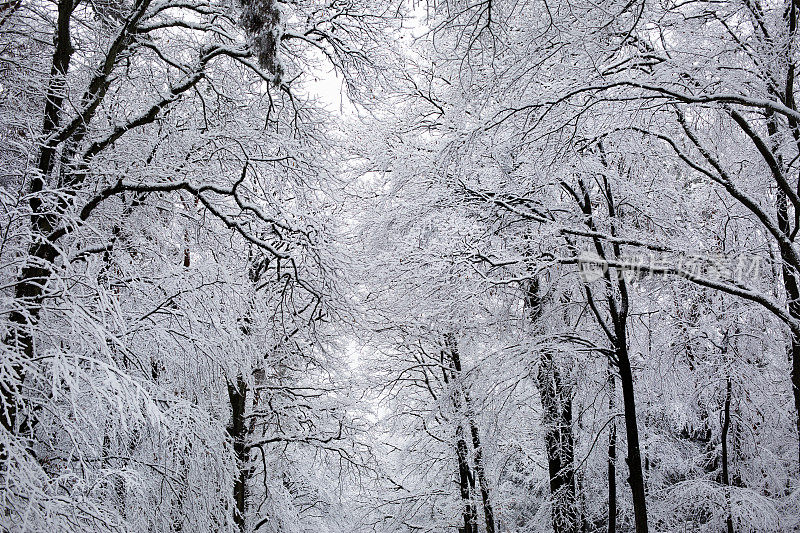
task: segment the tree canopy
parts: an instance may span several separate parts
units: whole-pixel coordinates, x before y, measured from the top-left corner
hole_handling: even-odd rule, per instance
[[[14,532],[446,533],[779,532],[800,530],[800,125],[795,86],[800,3],[753,0],[660,1],[492,0],[411,3],[389,0],[0,0],[0,530]]]

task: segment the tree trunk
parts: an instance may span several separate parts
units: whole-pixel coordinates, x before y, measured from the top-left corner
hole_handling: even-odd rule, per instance
[[[460,494],[464,508],[463,509],[463,528],[459,528],[460,533],[477,533],[477,515],[476,508],[471,497],[471,487],[474,483],[474,479],[471,472],[468,459],[468,451],[463,428],[460,424],[457,427],[457,437],[456,448],[459,472],[459,482]]]
[[[617,439],[616,414],[616,403],[615,399],[616,393],[616,386],[615,377],[611,368],[609,368],[608,382],[609,386],[609,409],[611,417],[608,444],[608,518],[607,533],[612,533],[616,532],[617,513],[617,496],[616,473],[616,443]]]
[[[790,375],[795,409],[795,424],[798,437],[798,460],[800,465],[800,340],[793,335],[790,350],[790,354],[792,366]],[[792,317],[800,319],[800,316],[794,317]]]
[[[550,352],[545,350],[542,354],[537,380],[543,411],[543,415],[551,494],[553,502],[552,513],[554,533],[576,533],[580,530],[575,489],[574,464],[574,441],[572,433],[572,403],[568,389],[564,386],[558,370]]]
[[[450,394],[456,416],[456,454],[458,466],[460,495],[463,506],[463,527],[459,528],[459,533],[477,533],[477,514],[476,507],[472,499],[472,491],[475,481],[469,463],[469,452],[466,440],[464,427],[460,417],[462,408],[458,390],[454,388]],[[443,379],[446,386],[451,384],[456,388],[455,364],[452,353],[456,352],[454,334],[450,333],[445,336],[445,345],[449,361],[445,361],[445,350],[441,350],[441,363]]]
[[[484,512],[485,527],[486,533],[495,533],[495,524],[493,508],[491,502],[488,487],[488,482],[486,478],[481,445],[478,430],[473,417],[469,417],[469,422],[475,456],[475,468],[480,487],[482,501]]]
[[[461,379],[462,369],[459,351],[454,336],[449,333],[445,341],[450,351],[451,360],[457,379],[456,383],[463,397],[467,420],[469,425],[474,455],[475,471],[479,482],[485,522],[486,533],[494,533],[495,529],[494,513],[490,498],[488,482],[486,477],[480,435],[477,427],[475,414],[470,395]]]
[[[614,361],[619,371],[623,402],[627,441],[627,462],[629,470],[629,484],[631,488],[634,512],[635,533],[648,533],[648,522],[645,489],[636,412],[633,374],[630,362],[627,339],[627,322],[629,310],[629,300],[627,284],[621,271],[606,269],[603,274],[608,312],[613,328],[609,327],[595,304],[590,287],[584,286],[590,306],[598,322],[606,334],[613,349]],[[596,231],[590,194],[583,180],[578,178],[581,194],[569,189],[586,218],[586,224],[592,231]],[[611,225],[611,234],[616,235],[615,222],[618,217],[610,182],[604,177],[605,199],[609,218],[615,223]],[[607,256],[607,250],[605,244],[595,236],[593,240],[596,253],[604,260]],[[613,243],[608,250],[616,260],[622,256],[620,244]],[[599,149],[604,166],[608,165],[601,143]]]
[[[577,505],[574,464],[574,440],[572,432],[572,401],[569,388],[565,386],[552,353],[546,350],[542,352],[537,381],[541,403],[543,408],[543,420],[545,428],[545,446],[548,459],[548,468],[552,505],[551,516],[554,533],[577,533],[580,528],[580,520]],[[535,324],[541,316],[542,308],[538,280],[534,279],[529,282],[526,288],[524,299],[524,305],[531,323]]]
[[[37,166],[38,173],[34,175],[29,187],[31,216],[32,241],[28,249],[29,258],[23,267],[14,290],[15,301],[19,306],[9,314],[11,330],[4,341],[9,348],[21,354],[24,362],[32,360],[34,355],[33,338],[31,328],[38,322],[44,291],[44,286],[51,274],[51,265],[57,255],[57,250],[46,237],[54,229],[55,219],[38,194],[45,189],[47,179],[53,169],[56,146],[49,140],[40,150]],[[75,6],[71,0],[59,0],[58,5],[58,16],[51,70],[45,105],[42,133],[44,139],[59,129],[61,120],[61,107],[66,94],[65,79],[73,53],[70,32],[70,19]],[[18,428],[18,410],[17,389],[25,379],[26,370],[23,364],[13,364],[11,376],[14,383],[0,384],[0,389],[3,405],[0,414],[0,422],[10,433],[25,434],[30,432],[35,424],[31,421],[23,421]]]
[[[788,251],[781,245],[781,257],[783,261],[782,275],[785,294],[789,314],[793,319],[800,320],[800,284],[798,278],[797,271],[787,263]],[[800,340],[792,333],[788,354],[791,364],[790,378],[795,410],[795,425],[798,437],[798,458],[800,462]],[[779,190],[776,199],[777,216],[780,229],[789,237],[790,231],[788,219],[789,215],[786,194]]]
[[[640,448],[640,442],[637,421],[633,377],[624,329],[616,332],[618,344],[615,348],[618,361],[624,408],[624,416],[626,424],[627,448],[627,462],[629,470],[629,482],[632,493],[635,521],[635,533],[647,533],[648,529],[645,490]]]
[[[232,418],[228,433],[232,441],[238,470],[238,475],[234,481],[233,494],[235,506],[234,513],[234,521],[241,533],[245,533],[246,499],[247,501],[246,484],[248,473],[248,455],[246,445],[247,431],[245,415],[247,396],[247,385],[241,373],[237,378],[236,384],[228,382],[228,391],[232,412]]]
[[[791,1],[788,11],[784,13],[789,36],[789,44],[785,52],[787,61],[785,91],[783,96],[784,104],[789,108],[796,111],[797,107],[794,97],[795,75],[796,67],[794,61],[795,50],[793,45],[797,32],[797,2]],[[792,366],[790,374],[795,410],[795,422],[798,440],[798,463],[800,467],[800,339],[793,334],[791,344],[791,360]],[[790,267],[786,260],[784,248],[781,246],[781,253],[784,264],[783,275],[789,312],[790,316],[796,320],[800,320],[800,284],[798,280],[798,264],[795,269]],[[788,213],[788,204],[785,192],[778,188],[778,220],[780,229],[791,241],[799,228],[795,227],[794,232],[790,232]],[[783,161],[775,137],[777,123],[772,115],[768,123],[768,133],[773,140],[772,151],[782,168]],[[796,145],[800,150],[800,126],[793,117],[788,120]]]
[[[792,255],[791,243],[778,242],[782,261],[782,278],[787,307],[790,317],[796,320],[800,320],[800,283],[798,276],[797,265],[791,262]],[[790,379],[795,409],[795,425],[797,432],[797,457],[800,465],[800,339],[793,333],[789,349],[789,356],[791,363]],[[793,241],[793,232],[790,224],[788,199],[785,191],[778,187],[776,195],[776,216],[779,228],[789,241]],[[783,160],[779,147],[779,142],[776,138],[778,131],[777,121],[773,113],[767,113],[767,129],[769,137],[772,142],[771,150],[779,168],[774,172],[783,172]],[[788,73],[787,86],[793,84],[793,66]],[[791,14],[794,19],[796,6],[792,1],[791,6]],[[794,105],[792,95],[787,95],[788,105]],[[800,148],[800,138],[796,138],[799,150]]]
[[[722,478],[723,483],[726,487],[726,496],[727,512],[726,523],[727,533],[734,533],[733,522],[731,510],[730,492],[729,459],[727,439],[730,426],[730,408],[732,392],[732,384],[731,379],[729,376],[726,381],[726,393],[724,405],[722,432],[721,436],[722,456]]]

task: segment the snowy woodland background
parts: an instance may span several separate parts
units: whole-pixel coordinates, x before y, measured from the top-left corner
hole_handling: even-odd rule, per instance
[[[502,532],[800,532],[800,111],[795,99],[800,40],[798,0],[449,0],[418,4],[398,0],[0,0],[0,530],[11,532],[497,533]]]

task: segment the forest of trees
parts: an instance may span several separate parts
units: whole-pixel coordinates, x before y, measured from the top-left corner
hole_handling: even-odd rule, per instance
[[[0,532],[447,533],[800,532],[800,111],[796,99],[800,62],[800,0],[441,0],[431,3],[396,0],[0,0]]]

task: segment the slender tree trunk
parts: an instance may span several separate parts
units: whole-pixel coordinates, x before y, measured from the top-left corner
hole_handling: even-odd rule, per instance
[[[481,497],[484,513],[484,518],[486,533],[494,533],[495,529],[494,513],[490,498],[488,482],[486,476],[480,436],[470,394],[467,390],[461,378],[462,370],[460,355],[454,335],[448,334],[445,341],[449,349],[458,388],[463,397],[466,418],[469,426],[474,455],[475,471],[480,487]]]
[[[572,403],[568,389],[564,387],[560,374],[549,351],[543,351],[538,374],[538,386],[544,413],[545,434],[551,495],[553,500],[552,515],[554,533],[576,533],[580,530],[575,489],[574,461],[574,444],[572,432]]]
[[[789,37],[785,51],[787,63],[785,88],[783,97],[784,103],[788,108],[796,110],[797,106],[794,98],[794,82],[796,67],[794,61],[795,50],[793,45],[797,34],[797,14],[798,2],[792,0],[789,4],[789,9],[784,14],[787,25]],[[795,419],[798,441],[798,463],[800,467],[800,339],[792,334],[791,349],[791,360],[792,366],[790,374],[795,410]],[[800,287],[797,270],[790,267],[786,260],[783,246],[781,252],[784,263],[783,275],[789,311],[792,318],[800,321]],[[793,233],[798,231],[797,226],[792,233],[789,225],[788,204],[785,192],[778,188],[778,216],[779,226],[789,239],[793,240]],[[773,116],[768,122],[768,132],[773,141],[772,152],[777,156],[776,160],[783,166],[778,143],[773,140],[776,132],[776,123]],[[796,145],[800,150],[800,125],[794,117],[788,119]],[[794,219],[797,220],[797,212]]]
[[[635,533],[648,533],[648,524],[645,489],[640,448],[640,441],[637,422],[633,375],[624,330],[617,332],[618,345],[615,347],[618,361],[624,408],[624,416],[626,424],[627,450],[627,462],[629,470],[629,483],[632,492],[635,521]]]
[[[456,448],[459,472],[459,482],[460,494],[464,508],[463,509],[463,527],[458,530],[463,533],[477,533],[477,512],[471,496],[471,488],[474,483],[474,479],[469,465],[468,450],[463,427],[459,424],[457,427],[457,437]]]
[[[723,483],[726,487],[726,496],[727,512],[726,523],[727,533],[734,533],[730,496],[729,456],[728,449],[728,436],[730,425],[730,408],[732,392],[732,383],[729,376],[726,381],[726,393],[724,405],[722,432],[721,436],[722,454],[722,473]]]
[[[486,533],[495,533],[495,524],[494,513],[490,498],[488,486],[488,482],[486,478],[481,443],[479,436],[478,430],[473,417],[470,417],[469,422],[475,456],[475,468],[480,487],[482,503],[483,503],[485,527]]]
[[[469,462],[469,454],[464,427],[461,422],[462,406],[459,391],[453,388],[450,394],[456,416],[456,454],[458,466],[460,495],[463,506],[462,516],[463,520],[463,527],[459,528],[459,533],[477,533],[477,510],[472,498],[472,491],[475,482]],[[455,388],[455,364],[452,353],[457,353],[453,333],[445,335],[445,346],[449,352],[445,355],[445,350],[441,350],[441,363],[443,379],[445,386],[451,385]],[[449,360],[445,362],[446,356]]]
[[[800,340],[793,335],[791,341],[790,354],[792,366],[790,376],[795,409],[795,423],[798,439],[798,460],[800,465]],[[800,312],[798,316],[793,318],[800,319]]]
[[[542,351],[537,381],[540,399],[543,409],[543,420],[545,428],[545,439],[552,504],[551,516],[554,533],[577,533],[580,529],[580,520],[577,504],[574,465],[574,440],[572,432],[572,401],[569,388],[565,386],[552,353],[547,350]],[[530,321],[535,324],[541,316],[542,301],[539,292],[538,280],[533,279],[526,288],[524,304]]]
[[[611,368],[609,367],[608,379],[609,389],[609,410],[612,417],[610,424],[608,446],[608,519],[607,532],[612,533],[616,532],[617,515],[617,496],[616,473],[616,453],[617,431],[615,414],[616,408],[616,380]]]
[[[247,499],[246,483],[248,475],[248,466],[247,439],[248,431],[245,422],[245,413],[247,397],[247,384],[244,378],[240,373],[235,384],[228,382],[228,393],[232,411],[232,418],[228,433],[232,441],[238,469],[237,477],[234,481],[233,494],[235,506],[234,513],[234,521],[241,533],[245,532],[246,503]]]
[[[36,424],[35,408],[29,410],[25,419],[19,420],[18,390],[26,377],[28,363],[34,358],[33,329],[38,322],[45,293],[45,286],[53,272],[53,265],[58,255],[54,230],[62,217],[73,205],[77,188],[82,184],[88,170],[88,161],[106,146],[96,147],[85,154],[81,163],[73,167],[72,158],[87,133],[87,127],[108,89],[116,59],[132,42],[130,37],[149,4],[149,0],[135,3],[135,13],[129,18],[112,44],[82,98],[83,114],[80,121],[71,124],[65,133],[59,130],[62,126],[62,106],[67,95],[66,78],[74,51],[71,40],[70,23],[72,13],[79,3],[75,0],[59,0],[52,61],[44,109],[44,116],[41,134],[42,142],[37,161],[37,172],[33,174],[29,188],[31,213],[30,217],[32,238],[25,263],[16,283],[14,292],[16,307],[9,313],[10,331],[3,341],[10,349],[22,355],[21,362],[12,364],[11,383],[0,384],[0,397],[3,403],[0,413],[0,424],[13,433],[31,435]],[[42,194],[54,181],[67,188],[57,200],[55,207],[45,204]],[[58,179],[53,178],[60,145],[63,145]],[[0,448],[0,457],[5,453]]]
[[[796,320],[800,320],[800,283],[796,266],[791,260],[792,256],[791,243],[784,243],[778,242],[782,261],[782,279],[789,315]],[[793,333],[788,353],[791,364],[790,379],[795,409],[795,425],[797,433],[797,457],[800,465],[800,339]],[[793,241],[793,233],[790,222],[789,204],[786,192],[778,186],[776,197],[776,216],[779,228],[789,241]],[[783,160],[777,139],[778,129],[778,124],[774,114],[770,112],[767,116],[767,131],[772,144],[771,148],[777,167],[773,173],[783,173]],[[787,76],[787,90],[793,86],[794,66],[790,57],[790,66]],[[791,25],[790,30],[793,34],[795,30],[796,5],[792,1],[791,6]],[[795,138],[800,150],[800,139],[798,132],[797,124],[792,121]],[[793,94],[787,94],[786,99],[786,104],[794,109]]]
[[[627,321],[629,310],[629,300],[627,284],[621,271],[607,269],[602,272],[605,285],[605,297],[611,322],[611,328],[603,317],[594,300],[591,289],[585,284],[586,294],[592,311],[612,346],[620,376],[627,441],[627,461],[629,472],[629,484],[631,488],[634,512],[635,533],[648,533],[648,523],[645,488],[636,411],[634,382],[627,341]],[[580,193],[566,186],[585,216],[587,225],[591,230],[596,231],[590,194],[583,180],[579,176],[578,181]],[[604,176],[603,181],[605,191],[604,198],[612,225],[610,230],[612,235],[616,235],[616,221],[618,217],[610,183]],[[595,237],[593,241],[597,254],[604,260],[609,252],[613,258],[621,258],[621,245],[613,243],[608,251],[604,242]],[[598,148],[604,166],[609,166],[601,143]]]
[[[800,285],[797,272],[787,261],[789,252],[781,245],[781,258],[783,259],[782,278],[789,313],[792,318],[800,320]],[[791,365],[790,378],[795,410],[795,422],[798,438],[798,458],[800,462],[800,340],[792,333],[788,354]],[[779,227],[789,238],[790,232],[788,205],[786,194],[779,190],[776,199],[776,208]]]

